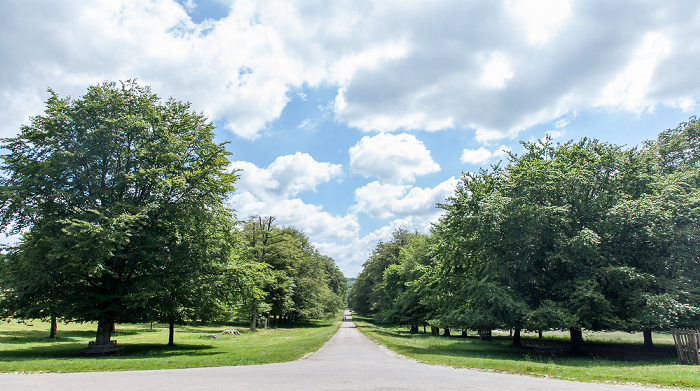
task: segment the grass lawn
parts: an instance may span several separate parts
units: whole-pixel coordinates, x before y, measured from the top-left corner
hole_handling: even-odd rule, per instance
[[[376,325],[356,316],[354,321],[360,331],[369,338],[405,356],[429,363],[472,368],[588,382],[641,384],[688,388],[700,388],[700,366],[679,365],[672,337],[668,334],[653,333],[655,349],[643,349],[641,334],[616,333],[585,333],[586,345],[582,356],[570,354],[568,333],[554,332],[545,333],[543,339],[538,339],[536,334],[523,334],[522,341],[524,348],[514,347],[508,333],[494,333],[493,341],[481,341],[472,334],[466,338],[458,336],[447,337],[421,333],[415,334],[409,333],[407,329],[390,326]]]
[[[48,338],[49,324],[37,321],[31,322],[27,325],[15,322],[0,323],[0,372],[71,372],[141,370],[260,364],[296,360],[320,348],[338,330],[341,321],[334,320],[298,322],[283,326],[251,332],[242,323],[210,326],[177,326],[175,332],[175,346],[166,346],[168,339],[167,325],[155,325],[152,331],[149,324],[118,324],[112,336],[124,350],[120,356],[86,356],[79,353],[80,348],[87,347],[88,342],[95,339],[96,324],[59,324],[57,339]],[[242,335],[221,335],[222,330],[238,329]],[[204,334],[218,334],[218,339],[205,338]]]

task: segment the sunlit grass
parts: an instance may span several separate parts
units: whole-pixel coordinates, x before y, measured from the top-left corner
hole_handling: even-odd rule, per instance
[[[335,320],[300,322],[276,328],[262,329],[256,332],[248,331],[244,324],[205,326],[180,326],[176,328],[175,346],[166,346],[168,341],[168,328],[164,325],[156,325],[152,331],[149,324],[118,325],[112,336],[124,349],[121,355],[87,356],[80,354],[79,350],[95,339],[96,326],[92,324],[59,324],[58,337],[54,339],[48,338],[49,324],[36,321],[28,323],[32,326],[15,322],[0,323],[0,372],[70,372],[139,370],[247,365],[289,361],[299,359],[308,353],[316,351],[334,334],[340,325],[340,320]],[[222,330],[238,329],[242,335],[221,335]],[[205,334],[218,334],[218,339],[205,338]]]
[[[654,333],[655,348],[651,350],[642,349],[642,334],[616,333],[586,333],[587,346],[582,356],[571,354],[568,343],[568,333],[545,333],[544,339],[538,339],[536,334],[524,334],[523,341],[524,348],[514,347],[508,333],[495,333],[492,341],[482,341],[475,337],[463,338],[459,336],[446,337],[420,333],[414,335],[403,328],[375,325],[355,316],[355,322],[359,330],[371,339],[403,355],[428,363],[506,372],[589,382],[642,384],[694,388],[700,387],[700,366],[679,365],[671,335]]]

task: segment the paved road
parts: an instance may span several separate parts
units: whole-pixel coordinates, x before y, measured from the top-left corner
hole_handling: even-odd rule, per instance
[[[376,345],[360,334],[348,315],[348,321],[344,322],[338,332],[318,351],[309,357],[295,362],[249,366],[149,371],[20,375],[16,374],[0,374],[0,390],[102,391],[165,390],[275,390],[436,390],[562,390],[583,391],[600,390],[619,391],[644,390],[644,388],[583,383],[506,374],[492,373],[423,364],[396,355]]]

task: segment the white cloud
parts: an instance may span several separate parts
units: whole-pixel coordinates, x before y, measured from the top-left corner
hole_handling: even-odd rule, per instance
[[[671,53],[672,43],[660,33],[650,33],[644,38],[636,52],[629,60],[629,66],[605,87],[602,92],[602,96],[598,104],[602,106],[620,106],[629,111],[639,112],[647,108],[653,108],[654,102],[649,100],[647,96],[650,91],[650,85],[658,63]]]
[[[236,186],[240,191],[249,191],[257,197],[264,199],[276,199],[294,196],[304,191],[314,191],[318,185],[327,182],[335,177],[339,177],[342,173],[342,165],[315,161],[309,154],[297,152],[293,155],[280,156],[266,168],[260,168],[252,163],[243,161],[231,162],[230,168],[240,169],[239,176]]]
[[[514,75],[514,73],[505,55],[499,52],[495,52],[490,55],[488,60],[484,63],[481,77],[481,81],[487,89],[500,89],[505,88],[507,80],[512,79]]]
[[[457,185],[457,180],[453,177],[439,184],[433,188],[423,188],[404,185],[382,184],[376,181],[357,189],[355,193],[356,204],[352,210],[366,213],[372,217],[383,219],[397,217],[430,215],[435,213],[436,204],[444,202],[448,196],[452,195]]]
[[[520,26],[524,31],[528,42],[532,45],[540,45],[544,44],[553,38],[572,14],[570,1],[566,0],[506,0],[505,5],[513,18],[516,26]]]
[[[27,113],[37,114],[49,85],[63,95],[82,96],[87,85],[107,80],[138,78],[163,96],[187,100],[233,133],[248,140],[258,138],[272,121],[279,118],[293,91],[302,86],[338,86],[334,107],[335,119],[366,131],[392,132],[401,129],[438,130],[455,127],[475,130],[480,141],[514,136],[527,127],[552,120],[570,112],[601,106],[637,112],[663,104],[690,110],[697,106],[700,75],[694,68],[700,58],[700,5],[680,0],[638,2],[632,8],[615,2],[590,2],[570,0],[443,1],[426,4],[390,0],[359,5],[353,2],[332,2],[319,7],[308,1],[242,0],[231,2],[228,16],[194,24],[184,8],[191,9],[197,2],[113,0],[44,2],[31,0],[0,2],[0,33],[11,38],[0,42],[0,116],[4,119],[0,133],[7,136],[18,131],[20,123],[27,123]],[[15,111],[14,96],[30,103]]]
[[[304,232],[312,241],[350,241],[357,237],[360,227],[356,216],[352,214],[341,216],[333,215],[324,211],[322,206],[304,203],[301,199],[287,199],[274,201],[262,199],[249,192],[235,193],[230,202],[239,218],[245,219],[250,216],[276,216],[276,224],[283,226],[292,226]]]
[[[437,222],[444,211],[436,209],[432,214],[420,216],[413,216],[392,220],[386,225],[361,237],[357,237],[351,241],[343,243],[329,242],[314,242],[314,246],[318,248],[320,252],[333,258],[336,263],[344,272],[347,277],[355,277],[362,269],[362,264],[368,259],[376,245],[381,241],[386,241],[390,240],[394,231],[399,228],[406,229],[411,232],[417,232],[425,234],[429,233],[431,225]]]
[[[499,148],[494,151],[490,151],[484,147],[474,150],[468,149],[464,149],[460,159],[462,163],[475,164],[484,163],[490,160],[495,157],[504,158],[510,150],[509,148],[502,144]]]
[[[461,158],[461,162],[466,163],[482,163],[487,161],[491,158],[492,154],[490,151],[483,147],[478,148],[480,149],[474,150],[468,149],[464,149]]]
[[[396,184],[416,181],[415,177],[440,171],[439,165],[435,163],[423,143],[414,136],[409,134],[401,134],[395,135],[382,133],[372,137],[365,136],[354,146],[349,150],[350,158],[350,167],[352,171],[365,177],[375,177],[382,183],[389,183]]]

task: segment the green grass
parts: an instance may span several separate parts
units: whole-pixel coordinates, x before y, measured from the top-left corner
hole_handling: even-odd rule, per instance
[[[260,364],[296,360],[320,348],[337,331],[341,321],[334,319],[327,321],[298,322],[290,325],[251,332],[242,324],[211,326],[178,326],[175,332],[175,346],[167,346],[168,332],[166,325],[158,325],[151,331],[150,324],[118,325],[112,336],[124,350],[120,356],[86,356],[79,353],[95,336],[96,324],[59,324],[57,339],[48,338],[49,324],[36,321],[28,323],[32,326],[14,322],[0,324],[0,372],[14,372],[27,373],[143,370]],[[242,335],[221,335],[222,330],[235,329],[240,331]],[[219,334],[218,340],[204,338],[205,334]]]
[[[688,388],[700,388],[700,366],[679,365],[671,335],[654,333],[655,349],[643,349],[641,334],[617,333],[585,333],[586,345],[583,355],[577,356],[570,353],[568,334],[551,332],[545,334],[543,339],[538,339],[535,334],[524,334],[522,340],[524,348],[514,347],[508,333],[495,333],[492,341],[482,341],[475,337],[464,338],[459,336],[446,337],[420,333],[412,334],[403,328],[373,324],[356,316],[355,323],[360,331],[372,340],[406,356],[428,363],[497,371],[588,382],[635,384]]]

